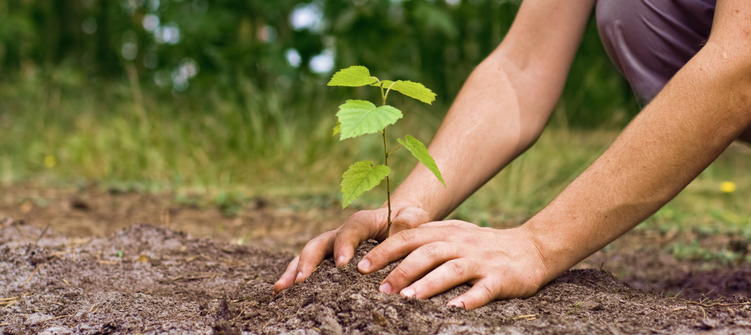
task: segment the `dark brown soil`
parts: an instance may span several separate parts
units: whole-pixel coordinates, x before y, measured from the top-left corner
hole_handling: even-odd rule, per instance
[[[331,260],[326,260],[309,279],[276,296],[271,296],[271,287],[292,255],[252,246],[237,246],[206,238],[196,239],[163,227],[139,225],[120,230],[105,238],[71,238],[49,231],[37,242],[23,239],[16,225],[6,225],[0,232],[0,331],[4,334],[40,333],[46,334],[173,333],[275,334],[280,333],[310,334],[455,333],[691,333],[712,330],[718,333],[743,333],[751,331],[750,299],[740,296],[693,302],[633,289],[606,272],[595,270],[571,270],[531,298],[497,301],[473,311],[444,306],[446,302],[468,288],[461,286],[429,300],[417,300],[379,293],[376,286],[396,264],[374,274],[360,275],[353,266],[376,243],[370,242],[360,247],[352,263],[337,270]],[[41,228],[25,227],[25,236],[40,236]],[[748,269],[737,271],[746,275]]]
[[[334,199],[319,196],[290,199],[260,198],[246,199],[234,214],[225,213],[210,199],[189,195],[189,202],[173,194],[152,194],[88,187],[70,189],[16,185],[0,187],[0,334],[41,333],[51,334],[160,333],[357,333],[693,333],[709,329],[716,333],[751,333],[751,309],[748,298],[751,285],[751,267],[747,262],[731,263],[675,258],[670,251],[673,245],[698,242],[705,250],[748,250],[748,243],[737,236],[680,231],[633,230],[587,259],[530,299],[499,301],[473,311],[444,307],[445,302],[467,288],[462,286],[430,300],[418,301],[380,294],[376,289],[386,271],[362,276],[350,266],[337,270],[327,260],[308,281],[272,298],[271,287],[290,259],[309,239],[342,223],[353,211],[341,211]],[[491,221],[488,225],[499,228],[518,225],[522,219],[507,222]],[[157,225],[133,225],[140,222],[150,222]],[[365,251],[361,249],[353,265]]]

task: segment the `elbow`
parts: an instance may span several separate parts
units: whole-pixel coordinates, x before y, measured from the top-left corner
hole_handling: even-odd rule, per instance
[[[513,115],[507,115],[503,118],[510,123],[503,127],[513,139],[515,145],[515,154],[519,155],[534,144],[540,136],[551,116],[563,88],[549,85],[552,78],[542,78],[536,76],[533,68],[528,68],[525,72],[503,55],[493,55],[478,66],[473,73],[473,78],[489,86],[495,91],[494,98],[496,107],[500,113]],[[491,73],[493,78],[489,78]]]
[[[541,118],[530,120],[525,121],[527,122],[522,122],[522,125],[519,130],[518,137],[518,145],[517,149],[518,155],[525,151],[529,148],[538,140],[542,133],[546,124],[547,124],[548,118],[543,119]]]
[[[734,114],[741,118],[736,121],[747,124],[751,122],[751,113],[747,112],[751,109],[751,44],[745,43],[738,45],[727,43],[720,43],[710,40],[697,56],[698,60],[696,68],[699,72],[699,76],[703,78],[705,91],[715,87],[714,94],[718,95],[717,101],[722,101],[729,109],[739,111]]]
[[[745,89],[751,88],[751,41],[731,41],[727,38],[719,38],[711,38],[697,56],[701,57],[701,68],[710,69],[714,73],[733,85],[741,85]]]

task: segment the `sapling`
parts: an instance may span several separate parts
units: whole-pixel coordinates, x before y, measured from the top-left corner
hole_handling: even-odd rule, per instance
[[[334,74],[327,86],[345,86],[350,87],[373,86],[380,89],[382,101],[380,108],[368,101],[362,100],[348,100],[340,106],[337,115],[338,121],[332,135],[340,134],[340,140],[356,137],[367,134],[381,133],[383,141],[384,164],[375,165],[370,161],[362,161],[352,164],[342,176],[342,207],[345,208],[365,192],[371,190],[385,179],[386,183],[386,194],[388,211],[387,218],[387,235],[391,227],[391,209],[389,175],[392,171],[388,166],[388,159],[397,150],[403,147],[410,151],[415,158],[429,169],[446,188],[446,185],[434,160],[428,152],[424,144],[412,136],[407,135],[404,140],[398,137],[397,141],[400,145],[389,152],[387,144],[387,128],[403,117],[402,111],[385,104],[390,91],[397,91],[407,96],[431,105],[436,95],[422,84],[409,81],[401,81],[381,80],[371,74],[365,66],[351,66]]]

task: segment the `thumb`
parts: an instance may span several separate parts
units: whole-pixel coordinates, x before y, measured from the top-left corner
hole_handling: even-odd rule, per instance
[[[387,211],[383,209],[372,211],[361,211],[354,214],[338,229],[334,243],[334,258],[337,266],[343,266],[347,264],[354,255],[354,252],[360,243],[372,238],[382,240],[381,236],[385,237]]]

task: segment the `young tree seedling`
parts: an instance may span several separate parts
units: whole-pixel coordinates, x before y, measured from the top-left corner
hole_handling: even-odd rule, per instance
[[[392,171],[388,166],[388,157],[400,148],[404,147],[411,152],[416,159],[430,170],[445,187],[447,187],[434,160],[428,152],[424,144],[412,136],[407,135],[404,140],[397,138],[399,146],[390,151],[388,150],[386,128],[403,117],[402,111],[385,104],[390,91],[397,91],[407,96],[431,105],[436,95],[422,84],[409,81],[403,81],[379,80],[376,76],[371,76],[369,70],[363,66],[351,66],[334,74],[327,86],[345,86],[350,87],[373,86],[380,89],[383,104],[379,107],[369,101],[361,100],[348,100],[340,106],[337,115],[338,121],[333,131],[333,136],[340,134],[340,140],[357,137],[362,135],[380,132],[383,138],[384,158],[384,165],[375,165],[370,161],[362,161],[352,164],[343,175],[341,184],[342,192],[342,207],[345,208],[365,192],[370,190],[381,183],[385,178],[388,213],[387,220],[387,237],[391,226],[391,209],[389,175]]]

